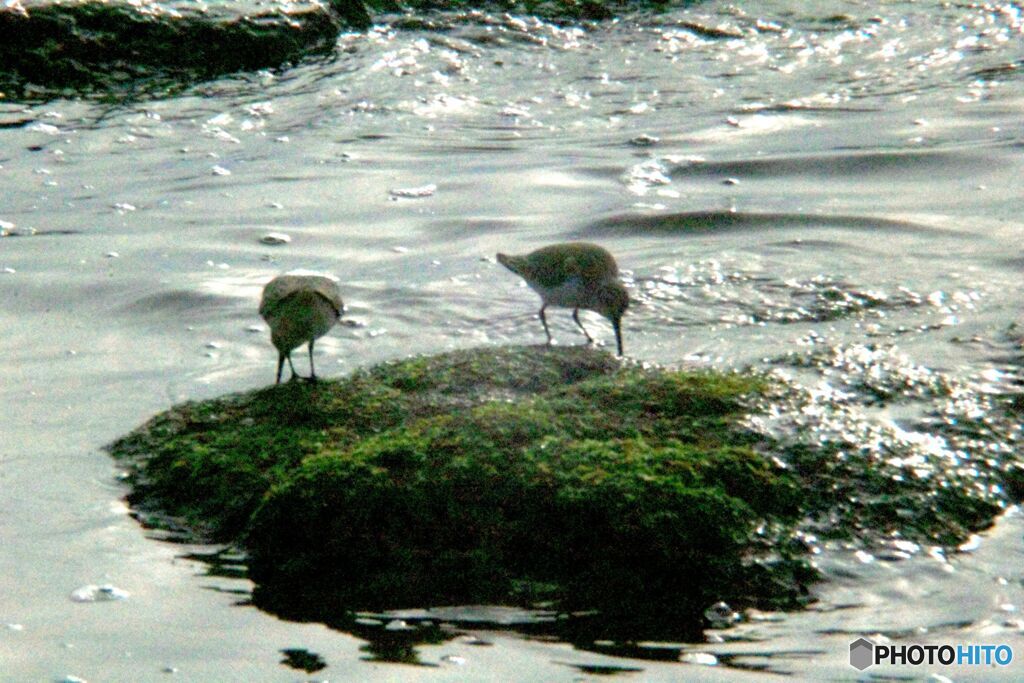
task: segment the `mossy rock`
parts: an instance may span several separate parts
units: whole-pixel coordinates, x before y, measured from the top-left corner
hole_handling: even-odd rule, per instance
[[[132,502],[138,509],[170,515],[214,540],[235,542],[249,551],[251,576],[264,591],[284,591],[336,610],[483,601],[512,603],[548,599],[567,607],[630,611],[646,607],[693,613],[724,597],[740,604],[792,605],[799,595],[800,562],[762,550],[779,547],[800,515],[803,493],[789,475],[758,453],[759,439],[736,425],[748,411],[745,398],[763,390],[765,378],[751,374],[661,370],[622,365],[608,354],[587,348],[508,347],[470,350],[383,364],[335,382],[293,383],[173,408],[111,446],[111,453],[131,466]]]
[[[246,15],[225,4],[202,10],[181,12],[156,5],[139,7],[123,0],[60,0],[37,5],[0,7],[0,100],[43,100],[77,95],[116,101],[135,98],[172,95],[198,83],[234,73],[286,67],[307,58],[330,55],[334,50],[341,30],[368,30],[375,18],[370,14],[390,14],[398,27],[441,28],[421,16],[439,12],[486,12],[530,15],[557,22],[601,21],[637,11],[664,11],[667,7],[690,4],[687,0],[671,2],[660,0],[332,0],[289,3]]]
[[[190,84],[232,73],[282,67],[311,55],[326,55],[334,49],[339,32],[346,28],[367,29],[372,21],[361,0],[333,0],[323,4],[312,2],[250,16],[234,15],[224,6],[208,14],[200,12],[179,13],[156,6],[141,9],[131,4],[101,0],[75,0],[20,8],[0,8],[0,95],[12,99],[41,99],[68,94],[118,97],[176,92]]]

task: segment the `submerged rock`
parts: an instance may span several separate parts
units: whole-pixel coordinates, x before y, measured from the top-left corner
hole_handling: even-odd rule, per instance
[[[197,83],[233,73],[283,67],[310,56],[330,54],[335,48],[339,31],[369,29],[372,23],[371,12],[389,14],[396,27],[440,29],[426,17],[437,12],[463,13],[487,21],[487,12],[536,16],[550,21],[601,21],[637,9],[664,9],[669,3],[659,0],[638,3],[634,0],[304,0],[275,4],[273,10],[243,15],[227,4],[181,12],[171,4],[125,0],[68,0],[25,5],[15,0],[0,7],[0,100],[39,100],[81,95],[121,99],[139,96],[168,95]],[[528,24],[518,19],[510,20],[525,28]]]
[[[93,0],[24,6],[16,4],[0,8],[0,89],[7,98],[45,98],[68,93],[118,93],[126,95],[166,91],[233,72],[275,68],[309,55],[330,53],[342,28],[365,29],[371,20],[361,0],[333,0],[328,4],[312,2],[281,6],[276,11],[248,16],[180,12],[155,4],[141,5]]]

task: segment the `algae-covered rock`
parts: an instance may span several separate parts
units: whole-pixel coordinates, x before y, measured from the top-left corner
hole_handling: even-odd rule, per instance
[[[794,604],[801,565],[777,554],[800,512],[803,495],[792,477],[756,451],[762,439],[736,426],[746,413],[745,398],[762,390],[766,380],[757,375],[622,367],[607,354],[586,348],[521,347],[480,349],[388,363],[338,381],[290,384],[173,408],[110,447],[133,468],[131,502],[141,509],[171,514],[217,540],[238,542],[250,552],[250,576],[265,590],[287,591],[337,609],[479,601],[504,602],[556,599],[566,606],[632,610],[644,605],[693,614],[722,597],[741,603]]]
[[[463,12],[482,17],[488,12],[530,15],[553,21],[573,22],[610,19],[631,11],[666,8],[671,3],[660,0],[358,0],[307,0],[280,3],[271,10],[243,14],[245,6],[220,5],[179,11],[173,4],[131,2],[127,0],[57,0],[24,6],[16,1],[0,7],[0,99],[33,100],[80,95],[113,99],[172,94],[194,84],[228,74],[283,67],[310,56],[330,54],[334,50],[339,32],[348,29],[365,30],[371,26],[371,13],[388,16],[396,25],[429,29],[431,24],[416,17],[435,12]]]
[[[351,610],[463,603],[550,604],[569,610],[599,608],[601,639],[613,623],[627,637],[689,634],[697,636],[704,607],[723,599],[734,606],[791,607],[805,602],[804,586],[816,578],[804,561],[806,551],[840,538],[845,548],[896,542],[953,548],[1021,497],[1020,399],[971,395],[960,384],[869,349],[790,360],[802,368],[856,361],[842,376],[842,397],[863,396],[866,405],[916,397],[927,404],[916,421],[880,422],[830,393],[810,391],[772,374],[640,368],[589,348],[510,347],[469,350],[386,363],[339,380],[312,385],[299,382],[172,408],[110,447],[131,470],[131,503],[149,522],[168,524],[245,548],[256,604],[285,616],[352,626]]]
[[[231,73],[283,67],[310,56],[329,54],[335,47],[339,32],[346,29],[365,30],[371,26],[371,14],[387,15],[399,25],[429,28],[431,23],[416,18],[428,12],[467,12],[476,17],[488,12],[535,16],[556,22],[603,21],[635,10],[661,10],[671,4],[688,4],[688,0],[474,0],[309,0],[279,3],[273,10],[244,14],[227,5],[181,11],[171,4],[133,2],[126,0],[57,0],[24,6],[16,1],[0,7],[0,99],[33,100],[79,95],[117,99],[129,97],[172,94],[190,85]]]
[[[54,96],[68,92],[133,94],[165,91],[232,72],[275,68],[313,54],[323,54],[333,49],[340,29],[347,28],[366,29],[371,20],[361,0],[332,0],[328,5],[310,1],[251,16],[196,12],[182,13],[156,5],[140,5],[102,0],[76,0],[23,7],[17,4],[0,9],[0,91],[10,98]]]

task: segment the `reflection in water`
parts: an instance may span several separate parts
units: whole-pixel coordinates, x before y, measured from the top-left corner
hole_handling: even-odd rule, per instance
[[[572,667],[584,674],[602,676],[611,676],[619,674],[639,673],[645,670],[637,667],[623,666],[595,665],[564,663],[567,666]]]
[[[473,634],[479,632],[506,632],[542,642],[569,642],[581,651],[656,660],[677,659],[686,642],[699,642],[704,639],[703,623],[688,616],[682,621],[673,617],[675,612],[622,614],[613,616],[596,612],[559,613],[544,609],[524,609],[496,606],[457,606],[378,612],[365,612],[331,603],[330,597],[316,597],[304,591],[298,595],[278,589],[255,586],[252,604],[279,617],[302,622],[318,622],[366,641],[361,650],[369,654],[372,660],[428,665],[420,656],[422,646],[451,642],[480,647],[492,646],[492,642]],[[672,648],[653,648],[638,644],[646,641],[680,643]]]
[[[319,655],[308,651],[304,649],[285,649],[280,651],[286,657],[280,662],[290,668],[311,673],[324,669],[327,665],[326,661]]]

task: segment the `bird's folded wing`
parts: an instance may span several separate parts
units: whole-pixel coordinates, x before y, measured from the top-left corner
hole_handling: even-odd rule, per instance
[[[278,308],[295,294],[302,292],[312,293],[322,298],[332,306],[339,316],[343,309],[343,303],[338,290],[337,284],[331,278],[318,276],[296,276],[284,275],[277,278],[269,283],[264,290],[259,310],[260,315],[265,318],[269,315],[273,315]]]
[[[344,304],[335,287],[332,287],[333,291],[322,291],[318,288],[314,293],[328,303],[334,310],[337,316],[341,318],[344,308]]]

